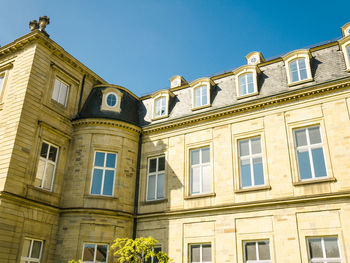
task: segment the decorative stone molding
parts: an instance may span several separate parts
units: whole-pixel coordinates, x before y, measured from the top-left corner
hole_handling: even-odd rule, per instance
[[[115,120],[101,119],[79,119],[74,121],[73,120],[72,124],[74,128],[83,127],[102,127],[100,126],[108,127],[112,127],[124,129],[133,132],[137,133],[141,133],[141,128],[137,127],[137,126],[120,121]]]

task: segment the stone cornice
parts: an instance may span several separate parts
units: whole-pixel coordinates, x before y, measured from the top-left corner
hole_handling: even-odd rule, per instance
[[[141,133],[141,128],[140,128],[135,125],[131,124],[121,121],[98,118],[95,119],[90,118],[86,119],[82,119],[74,120],[72,124],[74,128],[81,127],[96,127],[94,126],[102,127],[100,126],[119,128],[127,130],[133,132],[137,133]]]
[[[253,111],[261,109],[295,101],[301,99],[314,96],[331,91],[350,87],[350,78],[345,78],[343,79],[324,83],[311,86],[296,90],[289,91],[285,93],[275,95],[265,98],[258,99],[250,102],[246,102],[229,106],[211,110],[210,111],[179,118],[161,123],[144,126],[142,129],[144,135],[162,132],[166,130],[180,128],[197,124],[206,121],[214,120],[218,118],[226,117],[243,112]]]

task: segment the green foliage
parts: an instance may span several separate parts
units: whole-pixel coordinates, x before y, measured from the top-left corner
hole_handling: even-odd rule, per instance
[[[151,257],[156,257],[160,263],[170,263],[171,261],[166,253],[162,252],[154,253],[154,247],[159,242],[152,237],[141,237],[134,240],[126,238],[117,238],[111,246],[111,249],[116,260],[116,263],[144,263]]]
[[[81,260],[75,261],[76,260],[72,260],[67,263],[83,263]]]

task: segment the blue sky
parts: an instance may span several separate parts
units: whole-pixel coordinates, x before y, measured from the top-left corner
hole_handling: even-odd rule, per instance
[[[295,1],[213,0],[128,0],[120,1],[66,0],[56,1],[32,0],[28,1],[2,0],[0,45],[4,45],[29,32],[28,22],[43,15],[50,16],[51,22],[47,29],[50,37],[71,54],[110,83],[124,86],[139,96],[169,87],[169,79],[175,75],[181,75],[188,81],[230,70],[245,64],[245,56],[252,51],[261,51],[266,59],[300,48],[341,36],[340,27],[350,21],[350,1]]]

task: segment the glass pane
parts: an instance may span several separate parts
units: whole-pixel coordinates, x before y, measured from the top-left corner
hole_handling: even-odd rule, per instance
[[[200,150],[192,150],[191,153],[191,165],[199,164],[199,156]]]
[[[242,140],[240,141],[239,142],[239,152],[240,156],[244,156],[249,155],[249,140]]]
[[[250,160],[248,159],[246,160],[242,160],[240,161],[241,175],[241,186],[242,188],[252,186],[251,175],[250,164]]]
[[[64,84],[62,82],[60,89],[58,101],[60,104],[65,105],[66,101],[66,97],[68,89],[68,87]]]
[[[210,161],[210,148],[204,148],[201,150],[202,154],[202,163],[209,163]]]
[[[322,147],[317,149],[312,149],[312,153],[313,163],[314,167],[315,177],[326,177],[327,175],[325,164],[324,156]]]
[[[161,102],[159,98],[158,100],[156,100],[155,110],[156,114],[156,116],[161,116]]]
[[[297,66],[296,61],[294,61],[290,63],[290,69],[292,72],[297,71]]]
[[[309,155],[307,151],[298,151],[297,155],[298,159],[298,164],[300,176],[301,180],[308,179],[312,178],[310,162]]]
[[[93,244],[85,244],[84,247],[83,257],[83,261],[93,261],[94,259],[94,255],[95,245]]]
[[[255,154],[261,153],[261,144],[260,137],[255,137],[257,138],[253,138],[251,139],[252,153]]]
[[[301,130],[297,130],[295,131],[296,145],[299,146],[303,146],[307,145],[306,132],[306,130],[304,129],[299,129]]]
[[[49,155],[49,160],[54,161],[52,162],[56,162],[57,151],[58,149],[56,147],[52,146],[50,146]]]
[[[191,248],[191,263],[194,262],[200,262],[200,245],[192,245]]]
[[[247,81],[248,85],[249,83],[253,83],[253,74],[252,73],[248,73],[247,76]]]
[[[99,262],[106,262],[107,254],[107,246],[105,245],[97,245],[96,256],[96,261]]]
[[[314,144],[321,143],[321,141],[320,128],[318,127],[310,127],[312,128],[308,128],[309,134],[310,144]]]
[[[32,251],[31,256],[31,258],[39,259],[40,257],[41,248],[42,242],[40,241],[33,241]]]
[[[322,247],[321,243],[321,239],[309,239],[309,245],[310,257],[311,259],[316,258],[323,258]]]
[[[41,186],[41,182],[42,179],[44,174],[45,164],[46,163],[45,160],[41,159],[39,159],[39,162],[36,175],[36,178],[39,182],[40,180],[40,184],[36,186]]]
[[[268,241],[259,241],[258,244],[259,260],[270,260],[270,256],[269,243]]]
[[[149,162],[149,173],[156,172],[157,162],[157,158],[153,158],[155,159],[150,159]]]
[[[28,257],[30,252],[30,250],[31,240],[25,239],[23,243],[22,254],[23,257]]]
[[[157,175],[152,175],[148,177],[148,187],[147,200],[154,200],[155,198],[156,176]]]
[[[161,247],[156,247],[155,246],[154,251],[157,255],[158,252],[161,252]]]
[[[340,256],[338,245],[338,241],[336,237],[332,238],[324,238],[325,247],[326,253],[326,257],[329,258],[339,258]]]
[[[298,73],[299,72],[296,71],[292,72],[292,82],[300,81],[299,80],[299,78]]]
[[[157,196],[158,200],[160,198],[164,198],[164,174],[160,174],[158,175],[157,188]]]
[[[307,78],[307,70],[306,69],[302,69],[301,71],[300,69],[300,80],[308,79]]]
[[[206,87],[202,87],[202,105],[204,105],[208,104],[207,87],[206,89]]]
[[[195,91],[195,106],[201,106],[201,104],[200,99],[201,101],[200,92],[200,88],[196,88]]]
[[[299,70],[304,69],[306,68],[305,59],[299,59],[297,60],[299,65]]]
[[[111,168],[115,168],[116,166],[116,154],[111,153],[107,153],[106,167]]]
[[[158,171],[164,171],[165,169],[165,157],[159,157],[158,160]]]
[[[191,169],[191,193],[194,194],[195,194],[200,192],[200,167],[196,167]]]
[[[256,254],[256,243],[254,242],[248,242],[250,243],[245,243],[245,252],[246,260],[255,260],[257,259]]]
[[[102,177],[103,171],[102,169],[94,169],[93,176],[92,184],[91,189],[91,194],[101,194]]]
[[[254,178],[255,185],[264,185],[264,179],[263,166],[262,159],[261,157],[259,158],[254,158],[253,160]]]
[[[210,169],[210,165],[207,166],[203,167],[202,168],[202,192],[205,193],[209,193],[211,190],[211,182]]]
[[[246,94],[247,93],[245,88],[247,87],[244,85],[240,85],[240,94],[241,96]]]
[[[42,145],[40,156],[44,158],[48,157],[47,156],[48,149],[49,145],[48,144],[43,142]]]
[[[114,171],[112,170],[105,170],[105,174],[103,190],[103,195],[107,195],[111,196],[113,195],[114,177]]]
[[[248,92],[249,94],[254,92],[254,84],[253,83],[249,83],[248,86]]]
[[[211,245],[209,244],[207,245],[202,245],[202,262],[211,262]]]
[[[55,79],[53,94],[52,95],[52,99],[55,99],[53,100],[58,101],[59,94],[60,88],[60,81],[57,79]]]
[[[95,162],[94,166],[97,166],[104,167],[104,165],[105,153],[103,152],[96,152],[95,155]]]
[[[111,107],[114,107],[116,104],[116,96],[113,94],[109,94],[107,97],[107,105]]]
[[[47,163],[45,179],[44,180],[44,185],[42,186],[45,190],[46,189],[50,190],[51,188],[52,181],[54,176],[54,168],[55,168],[53,164],[49,163]]]

